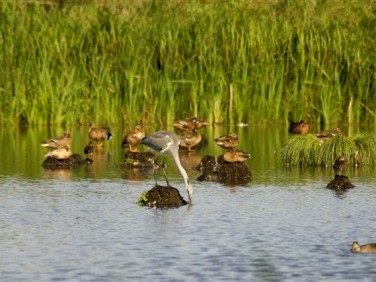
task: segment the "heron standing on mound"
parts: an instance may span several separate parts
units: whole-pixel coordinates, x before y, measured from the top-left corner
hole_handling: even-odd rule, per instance
[[[172,156],[184,180],[187,192],[188,192],[189,203],[192,204],[192,195],[193,191],[187,174],[185,170],[181,164],[178,153],[179,147],[180,139],[175,133],[168,131],[158,131],[142,139],[141,143],[155,150],[161,154],[165,152],[169,152]]]

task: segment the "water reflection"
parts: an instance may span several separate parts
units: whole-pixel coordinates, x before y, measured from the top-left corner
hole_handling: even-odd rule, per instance
[[[44,169],[43,172],[43,177],[47,179],[53,179],[68,180],[72,180],[72,170],[70,169]]]
[[[202,158],[202,153],[198,151],[194,151],[192,152],[180,152],[179,155],[182,166],[187,169],[190,170],[196,169],[200,163]]]

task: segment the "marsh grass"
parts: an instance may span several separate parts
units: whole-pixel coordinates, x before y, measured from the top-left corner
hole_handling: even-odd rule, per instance
[[[325,126],[339,124],[345,115],[348,123],[375,122],[376,102],[375,48],[376,32],[376,2],[367,0],[299,1],[254,1],[250,0],[224,1],[111,0],[107,1],[81,0],[53,1],[0,1],[0,124],[73,124],[91,121],[109,123],[142,121],[146,123],[169,124],[177,118],[194,114],[208,118],[210,122],[286,123],[290,111],[296,120],[304,119]]]
[[[376,162],[376,144],[375,140],[372,136],[362,133],[350,137],[340,136],[336,136],[324,141],[311,134],[294,136],[288,139],[281,151],[285,164],[291,166],[300,166],[304,167],[311,166],[320,166],[324,167],[331,166],[338,157],[342,155],[346,158],[349,164],[353,166],[366,165],[374,165]]]

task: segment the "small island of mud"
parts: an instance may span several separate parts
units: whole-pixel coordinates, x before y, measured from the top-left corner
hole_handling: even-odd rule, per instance
[[[155,163],[156,159],[156,157],[153,153],[149,152],[136,152],[126,151],[125,154],[125,163],[120,166],[123,168],[152,168]]]
[[[334,190],[345,190],[350,189],[355,187],[350,181],[348,177],[349,176],[341,175],[336,175],[334,179],[329,183],[328,182],[327,188]]]
[[[203,173],[196,179],[199,181],[211,181],[223,183],[230,185],[242,185],[247,183],[252,180],[252,176],[250,170],[244,162],[226,162],[221,154],[218,158],[206,155],[202,160],[197,168],[197,169]]]
[[[88,158],[84,159],[78,154],[72,154],[69,158],[63,159],[57,159],[53,157],[47,156],[49,157],[46,157],[42,164],[43,168],[48,169],[60,169],[65,168],[63,169],[69,168],[73,168],[78,167],[84,164],[89,164],[93,162],[92,160]]]
[[[145,193],[141,194],[138,200],[137,204],[141,206],[146,206],[160,208],[176,208],[188,204],[182,197],[179,192],[179,190],[173,187],[169,186],[165,186],[156,185],[152,189]]]

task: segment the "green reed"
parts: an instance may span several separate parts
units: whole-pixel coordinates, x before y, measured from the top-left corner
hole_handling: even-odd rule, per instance
[[[357,124],[376,120],[375,37],[376,9],[374,1],[282,1],[169,1],[165,0],[123,1],[4,1],[0,1],[0,104],[0,124],[73,124],[94,121],[98,123],[135,122],[171,124],[175,119],[192,115],[208,118],[210,122],[286,123],[289,113],[296,120],[304,119],[325,126],[339,124],[345,116],[347,122]]]

